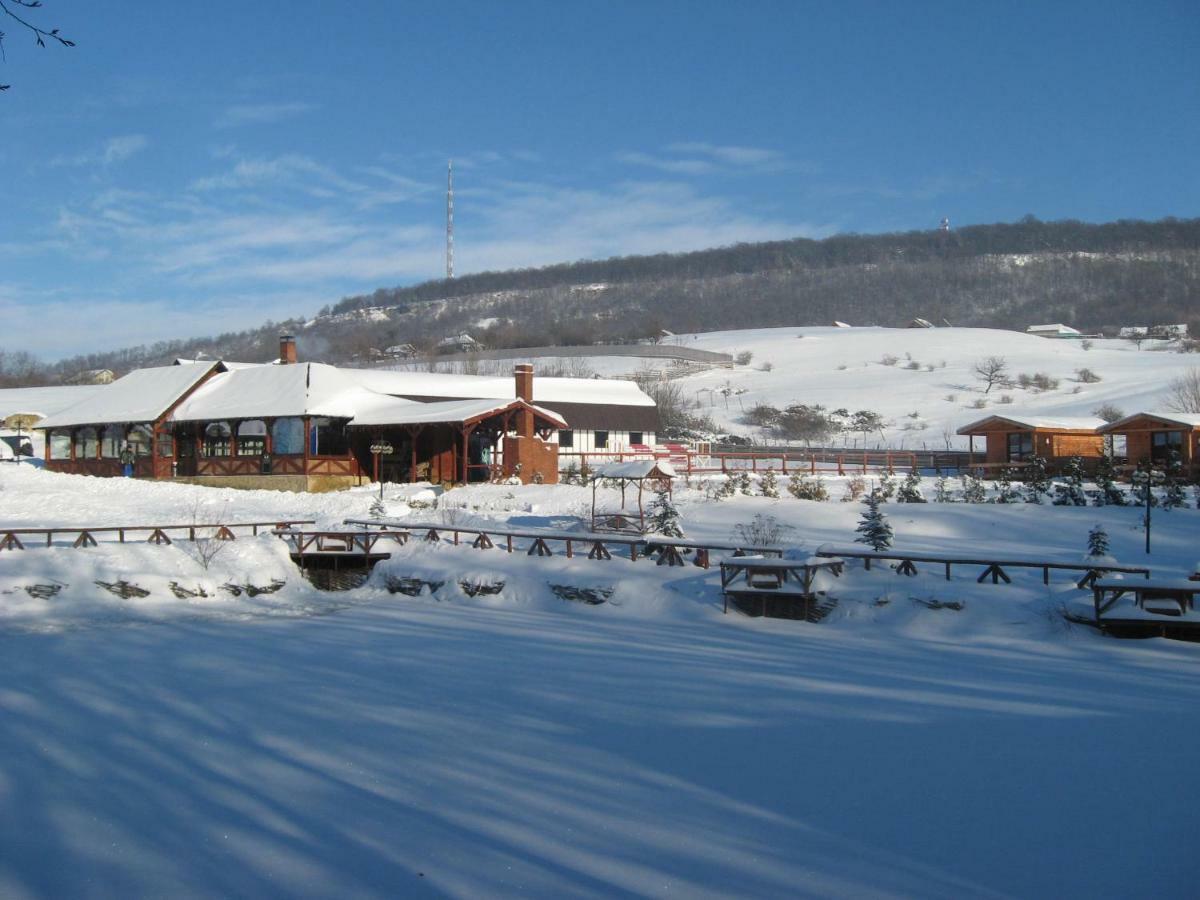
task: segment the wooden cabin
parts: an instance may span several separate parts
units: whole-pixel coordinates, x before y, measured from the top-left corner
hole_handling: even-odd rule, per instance
[[[293,490],[329,490],[373,480],[460,483],[515,476],[524,482],[556,483],[559,475],[557,436],[570,426],[563,415],[534,402],[533,366],[517,365],[512,379],[478,378],[463,387],[463,377],[346,369],[321,364],[296,362],[294,342],[284,337],[278,364],[254,365],[206,361],[135,371],[38,423],[46,438],[45,463],[50,470],[101,476],[121,475],[120,452],[127,443],[136,452],[135,476],[223,486]],[[597,380],[553,379],[580,383],[558,387],[561,396],[603,399],[610,395]],[[447,399],[413,399],[404,392],[431,388],[437,389],[477,395]],[[628,393],[628,384],[620,381],[613,390]],[[437,378],[453,379],[455,386],[436,383]]]
[[[1185,473],[1192,477],[1200,476],[1200,414],[1168,412],[1140,412],[1101,427],[1101,434],[1125,437],[1125,455],[1128,462],[1135,465],[1147,461],[1158,467],[1166,466],[1172,452],[1178,453]]]
[[[992,415],[957,429],[957,434],[970,437],[971,466],[982,468],[989,476],[1006,467],[1019,466],[1036,455],[1047,461],[1048,468],[1058,468],[1071,457],[1078,456],[1086,460],[1097,460],[1104,455],[1105,438],[1098,432],[1104,421],[1096,417],[1063,417],[1059,418]],[[981,460],[975,460],[975,437],[981,437],[986,441]]]

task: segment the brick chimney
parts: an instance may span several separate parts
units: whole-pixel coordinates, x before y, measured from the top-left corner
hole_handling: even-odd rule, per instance
[[[527,403],[533,404],[533,366],[529,364],[517,364],[514,368],[515,389],[516,397],[523,400]],[[533,412],[525,410],[518,415],[517,432],[518,436],[531,438],[534,434],[534,421]]]
[[[295,337],[291,335],[281,335],[279,339],[279,360],[280,364],[297,364],[297,355]]]

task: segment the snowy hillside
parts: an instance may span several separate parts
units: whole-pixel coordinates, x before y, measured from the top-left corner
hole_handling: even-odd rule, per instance
[[[886,417],[885,443],[895,449],[946,449],[947,439],[955,447],[966,447],[966,438],[946,437],[963,425],[992,414],[1035,413],[1046,416],[1086,416],[1103,404],[1113,404],[1128,413],[1162,407],[1167,381],[1200,364],[1200,357],[1157,349],[1148,341],[1141,350],[1126,340],[1095,340],[1087,350],[1080,341],[1044,339],[1006,330],[962,328],[915,329],[800,327],[718,332],[677,337],[686,346],[734,354],[752,353],[750,365],[692,375],[680,381],[689,399],[699,403],[699,410],[736,433],[762,438],[762,432],[741,422],[744,412],[761,403],[781,408],[793,403],[822,404],[829,409],[872,410]],[[987,395],[971,367],[987,356],[1003,356],[1013,377],[1043,373],[1060,382],[1056,390],[994,387]],[[1095,383],[1080,383],[1076,372],[1086,367],[1102,379]],[[851,444],[862,436],[845,435]]]

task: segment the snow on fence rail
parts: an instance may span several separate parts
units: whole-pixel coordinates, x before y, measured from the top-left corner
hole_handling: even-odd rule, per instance
[[[653,552],[658,552],[657,565],[684,566],[683,551],[695,551],[694,565],[707,569],[711,564],[711,554],[723,552],[738,555],[752,554],[782,556],[782,548],[723,542],[693,541],[661,535],[623,536],[610,533],[582,532],[558,532],[450,525],[434,523],[412,523],[400,520],[349,519],[343,524],[382,529],[397,528],[411,533],[424,532],[423,539],[428,542],[440,542],[446,533],[454,545],[460,545],[462,535],[475,535],[471,547],[482,550],[493,549],[500,542],[509,554],[518,548],[517,541],[529,541],[525,551],[527,556],[554,556],[549,543],[564,543],[567,558],[574,558],[578,545],[586,546],[588,559],[613,559],[608,545],[625,546],[632,562]]]
[[[71,546],[77,548],[96,546],[98,542],[96,536],[115,535],[118,543],[125,543],[127,536],[148,531],[147,543],[160,544],[172,544],[171,532],[187,532],[187,540],[195,541],[197,532],[211,532],[216,540],[234,540],[236,529],[249,529],[256,537],[262,528],[279,529],[295,525],[314,524],[315,520],[302,520],[279,520],[268,522],[256,522],[166,525],[80,526],[40,528],[12,528],[0,526],[0,550],[25,550],[24,537],[42,536],[47,547],[53,546],[55,536],[76,536]]]
[[[797,472],[837,474],[841,475],[904,471],[919,467],[918,455],[910,451],[846,451],[835,453],[826,452],[776,451],[698,452],[691,450],[632,450],[613,451],[559,451],[559,471],[565,471],[575,462],[577,468],[594,468],[601,463],[656,458],[668,459],[681,475],[729,473],[736,471],[764,472],[771,469],[785,476]]]
[[[1029,568],[1042,570],[1044,584],[1049,585],[1050,570],[1076,571],[1085,573],[1075,584],[1081,589],[1087,589],[1102,575],[1111,573],[1138,574],[1150,579],[1150,569],[1145,567],[1089,563],[1077,563],[997,557],[978,557],[925,553],[909,553],[897,550],[875,551],[828,545],[823,545],[815,551],[818,557],[863,559],[865,569],[869,570],[872,561],[893,561],[898,563],[896,570],[900,575],[913,576],[918,574],[916,563],[930,563],[944,565],[945,580],[951,580],[952,565],[985,566],[984,571],[975,579],[980,584],[990,578],[993,584],[1012,582],[1004,568]]]

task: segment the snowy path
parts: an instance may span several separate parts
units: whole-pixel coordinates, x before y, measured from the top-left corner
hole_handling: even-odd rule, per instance
[[[952,642],[730,618],[687,622],[449,604],[397,598],[309,619],[103,627],[46,634],[0,633],[5,673],[0,699],[0,893],[6,897],[258,896],[660,896],[1181,897],[1191,894],[1197,769],[1187,761],[1200,723],[1200,660],[1191,644],[1104,641],[1086,634],[1054,643],[992,634]]]

